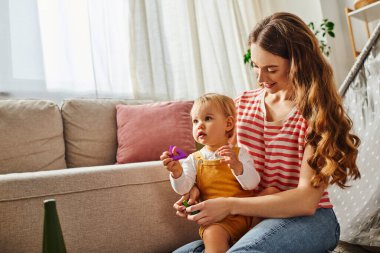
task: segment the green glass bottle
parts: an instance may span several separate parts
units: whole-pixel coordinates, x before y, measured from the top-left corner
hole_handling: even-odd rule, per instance
[[[43,253],[66,253],[66,250],[63,236],[58,216],[56,207],[56,203],[55,199],[49,199],[44,201],[44,206],[45,212],[44,217],[43,240]]]

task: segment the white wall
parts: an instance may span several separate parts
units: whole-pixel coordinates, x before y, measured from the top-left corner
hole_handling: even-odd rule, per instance
[[[354,4],[347,1],[342,1],[320,0],[321,4],[323,18],[327,18],[335,23],[334,31],[336,35],[335,38],[328,37],[327,40],[328,45],[330,45],[332,49],[329,59],[333,67],[338,87],[341,85],[347,75],[353,64],[355,60],[352,52],[346,19],[345,11],[345,7],[350,7]]]
[[[319,0],[303,0],[305,1],[297,0],[261,0],[262,9],[264,16],[270,15],[275,12],[283,11],[292,13],[297,15],[301,18],[307,23],[313,21],[317,21],[322,20],[321,6]]]

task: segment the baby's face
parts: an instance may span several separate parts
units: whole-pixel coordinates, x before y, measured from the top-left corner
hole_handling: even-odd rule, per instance
[[[199,143],[210,147],[211,148],[217,148],[226,144],[228,139],[226,134],[227,128],[227,118],[220,110],[217,106],[213,106],[209,103],[207,103],[201,106],[200,106],[198,110],[194,112],[192,116],[193,124],[193,136],[195,140]]]

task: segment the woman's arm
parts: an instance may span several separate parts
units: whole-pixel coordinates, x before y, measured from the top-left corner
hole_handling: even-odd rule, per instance
[[[300,180],[297,188],[270,195],[246,198],[223,198],[211,199],[190,207],[185,210],[191,212],[198,210],[202,211],[199,214],[188,216],[188,220],[193,220],[200,224],[205,225],[218,221],[231,214],[233,215],[238,214],[242,215],[269,218],[280,218],[311,215],[314,213],[325,189],[325,187],[314,188],[311,184],[311,179],[315,172],[307,163],[308,158],[313,154],[314,150],[311,146],[307,145],[304,152],[303,160],[301,165]]]

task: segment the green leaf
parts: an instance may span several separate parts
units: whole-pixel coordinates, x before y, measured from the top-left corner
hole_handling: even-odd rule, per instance
[[[245,55],[244,53],[244,62],[245,64],[249,63],[251,56],[251,52],[249,48],[246,53]]]
[[[328,33],[331,37],[335,38],[335,33],[331,31],[328,31]]]
[[[327,22],[326,25],[327,28],[332,29],[334,28],[334,23],[330,21],[331,22]]]

